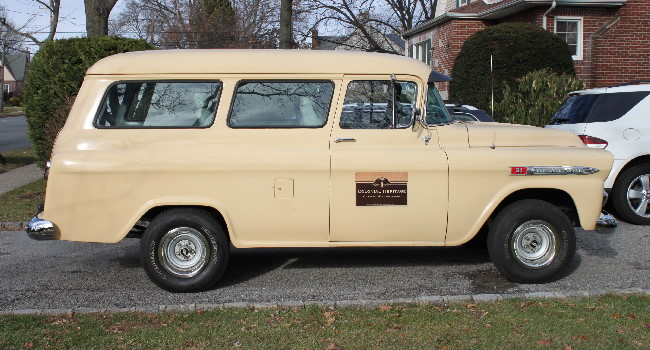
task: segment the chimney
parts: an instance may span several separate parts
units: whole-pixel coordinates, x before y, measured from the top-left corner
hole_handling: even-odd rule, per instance
[[[319,50],[319,49],[318,30],[315,29],[311,31],[312,37],[312,42],[311,49],[314,50]]]

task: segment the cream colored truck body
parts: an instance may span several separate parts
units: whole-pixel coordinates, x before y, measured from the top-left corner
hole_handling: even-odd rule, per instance
[[[223,218],[231,243],[236,247],[408,246],[460,245],[473,238],[503,200],[521,190],[538,189],[565,193],[571,198],[582,228],[593,230],[601,208],[603,184],[613,161],[608,152],[587,148],[570,132],[492,123],[430,125],[428,130],[419,125],[402,129],[370,130],[342,129],[338,123],[347,86],[356,79],[395,79],[417,83],[417,107],[424,110],[429,67],[414,60],[397,56],[357,53],[280,51],[208,50],[204,51],[138,52],[108,57],[90,68],[67,122],[59,136],[53,152],[43,217],[55,224],[54,239],[91,242],[119,242],[146,213],[158,207],[193,206],[215,209]],[[99,129],[93,124],[105,90],[113,83],[134,80],[216,80],[224,84],[213,124],[206,129]],[[226,124],[235,86],[240,80],[274,80],[330,80],[335,86],[326,124],[319,128],[267,129],[231,128]],[[355,173],[407,173],[408,205],[355,206]],[[601,170],[594,174],[582,176],[557,175],[511,176],[511,166],[585,166]],[[335,142],[335,138],[354,138],[357,142]]]

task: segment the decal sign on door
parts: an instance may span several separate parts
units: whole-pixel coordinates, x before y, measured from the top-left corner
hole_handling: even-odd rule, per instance
[[[408,172],[358,172],[355,174],[356,190],[356,206],[375,206],[398,205],[407,205],[407,198]]]

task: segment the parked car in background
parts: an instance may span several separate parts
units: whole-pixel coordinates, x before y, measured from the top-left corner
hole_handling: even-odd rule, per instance
[[[494,122],[494,119],[485,111],[477,108],[470,105],[454,104],[445,104],[446,107],[449,113],[454,119],[462,121],[471,121],[490,122]]]
[[[650,219],[650,96],[650,84],[636,82],[618,86],[583,90],[570,93],[567,99],[551,120],[547,128],[570,130],[577,134],[588,147],[603,148],[611,152],[615,159],[612,169],[605,183],[606,190],[610,193],[612,207],[622,219],[635,224],[650,225]]]

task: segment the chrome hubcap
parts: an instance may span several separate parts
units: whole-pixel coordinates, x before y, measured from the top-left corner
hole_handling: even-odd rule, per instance
[[[184,278],[189,278],[197,275],[206,264],[210,256],[209,245],[207,240],[198,230],[187,227],[180,227],[167,232],[163,237],[159,246],[158,252],[159,258],[165,270],[173,275]]]
[[[547,222],[539,220],[532,220],[520,225],[515,231],[513,236],[512,247],[514,253],[518,260],[525,266],[535,268],[540,268],[549,264],[554,260],[556,253],[556,242],[554,230]]]
[[[632,181],[629,186],[627,192],[627,201],[630,208],[638,215],[642,217],[650,217],[650,213],[648,213],[648,204],[650,200],[650,174],[645,174],[639,176]]]

